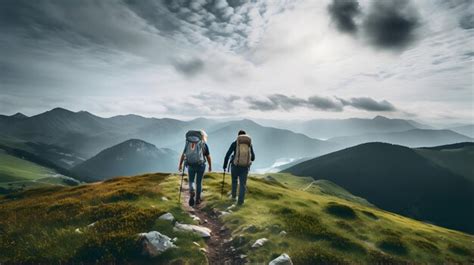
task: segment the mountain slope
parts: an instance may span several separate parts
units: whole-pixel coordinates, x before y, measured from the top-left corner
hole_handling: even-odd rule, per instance
[[[465,135],[469,137],[474,138],[474,125],[463,125],[465,126],[461,126],[450,128],[449,129],[458,133]]]
[[[72,171],[81,178],[92,181],[106,179],[118,176],[126,176],[152,172],[171,172],[176,170],[178,158],[178,154],[170,149],[159,149],[155,146],[142,140],[132,139],[106,149],[102,151],[98,154],[73,168]]]
[[[24,159],[9,154],[0,148],[0,194],[10,193],[14,191],[22,190],[28,188],[43,186],[60,185],[76,185],[80,183],[74,179],[65,176],[61,174],[54,169],[46,167]]]
[[[472,164],[474,160],[474,143],[470,142],[464,142],[466,143],[461,143],[449,145],[439,146],[428,148],[421,148],[415,149],[417,153],[427,158],[441,166],[444,167],[457,174],[465,177],[470,180],[474,183],[474,167]]]
[[[158,174],[150,174],[141,176],[118,178],[99,183],[71,188],[37,189],[0,198],[0,254],[0,262],[7,264],[30,263],[95,263],[120,264],[124,263],[141,264],[206,264],[206,258],[201,248],[208,244],[208,251],[212,251],[212,240],[205,241],[195,236],[174,230],[172,223],[156,219],[165,212],[171,212],[179,223],[193,223],[192,218],[177,205],[177,189],[180,180],[176,175]],[[250,177],[247,184],[249,189],[245,204],[241,207],[232,209],[218,219],[224,229],[233,235],[230,243],[237,253],[244,253],[244,258],[236,258],[236,262],[256,264],[266,264],[282,253],[288,253],[294,264],[432,264],[470,264],[473,260],[472,236],[459,232],[420,222],[372,207],[316,191],[310,192],[262,179]],[[216,218],[214,213],[224,211],[232,202],[220,199],[222,175],[218,174],[206,174],[203,182],[206,193],[203,207],[195,210],[207,213],[210,218]],[[138,233],[156,231],[176,239],[175,244],[179,247],[168,250],[154,258],[142,257],[142,248],[137,242]],[[263,247],[253,248],[254,242],[260,238],[268,238]],[[226,178],[225,191],[229,190],[229,182]]]
[[[337,137],[329,139],[331,141],[336,142],[346,147],[368,142],[373,142],[375,141],[401,145],[412,147],[419,147],[443,145],[461,142],[466,142],[473,141],[474,139],[468,137],[449,130],[436,130],[414,129],[406,131],[386,133],[370,134],[366,134],[354,136],[342,137]]]
[[[357,196],[363,197],[381,208],[415,218],[432,222],[447,227],[474,233],[474,202],[472,198],[474,187],[472,183],[461,176],[457,175],[425,158],[411,149],[402,146],[380,143],[368,143],[339,151],[310,160],[294,166],[284,171],[301,176],[310,176],[316,179],[327,179],[341,186]]]

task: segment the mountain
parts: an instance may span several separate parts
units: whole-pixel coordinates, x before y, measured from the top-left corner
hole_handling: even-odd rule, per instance
[[[164,148],[159,149],[154,145],[138,139],[131,139],[124,142],[106,149],[102,151],[93,157],[73,168],[72,171],[82,179],[89,181],[108,179],[112,177],[121,176],[127,176],[152,172],[172,172],[176,171],[178,160],[178,154],[172,150]]]
[[[316,180],[327,179],[346,189],[353,194],[364,198],[383,209],[421,220],[425,220],[443,226],[467,232],[474,233],[474,201],[472,195],[474,191],[474,185],[467,179],[440,166],[409,148],[401,146],[382,143],[367,143],[335,152],[309,160],[294,166],[284,171],[301,176],[310,176]]]
[[[412,147],[425,147],[434,146],[457,143],[460,142],[467,142],[474,141],[474,139],[449,130],[439,130],[417,129],[408,130],[400,132],[380,133],[375,133],[352,136],[330,138],[329,141],[336,142],[346,147],[368,142],[383,142],[402,145]]]
[[[36,189],[0,197],[0,263],[7,264],[218,264],[222,262],[207,262],[217,255],[220,261],[227,258],[230,264],[267,264],[282,253],[287,253],[295,264],[469,264],[473,261],[472,243],[474,236],[410,219],[366,204],[330,182],[322,181],[315,183],[306,191],[300,189],[301,184],[308,186],[313,180],[286,175],[283,179],[278,176],[261,179],[250,176],[247,182],[248,191],[244,205],[240,207],[231,206],[231,201],[221,199],[221,173],[206,174],[204,184],[205,207],[190,208],[186,206],[186,192],[182,192],[181,205],[178,201],[179,176],[171,174],[149,174],[131,177],[121,177],[102,182],[74,187],[60,187]],[[149,258],[142,253],[152,246],[139,241],[137,234],[156,231],[162,234],[160,242],[174,238],[173,244],[177,246]],[[164,213],[171,213],[179,224],[199,224],[190,216],[191,212],[202,220],[199,225],[212,228],[213,240],[205,240],[189,232],[176,230],[174,222],[158,219]],[[251,247],[260,237],[269,239],[262,247]],[[231,181],[227,178],[225,182],[225,191],[229,190]],[[214,215],[224,212],[217,223]],[[225,209],[229,207],[234,207],[231,212]],[[232,253],[225,251],[232,248]]]
[[[446,145],[427,148],[421,148],[415,149],[415,151],[426,158],[443,167],[449,169],[449,170],[470,180],[474,183],[474,168],[472,164],[474,160],[474,142],[465,142],[450,145]]]
[[[273,165],[276,161],[286,159],[299,159],[303,157],[312,156],[312,157],[333,151],[338,149],[337,144],[311,138],[305,135],[286,130],[262,126],[250,120],[242,120],[223,123],[220,128],[214,131],[208,132],[209,136],[208,144],[215,163],[215,168],[222,168],[224,157],[230,145],[236,139],[238,131],[241,129],[245,130],[252,138],[252,143],[255,151],[256,159],[252,167],[254,169],[269,167]]]
[[[470,124],[472,125],[466,125],[454,127],[449,129],[458,133],[461,134],[468,136],[472,138],[474,138],[474,125]]]
[[[186,122],[170,119],[145,118],[137,115],[125,115],[108,118],[99,117],[85,111],[74,112],[61,108],[56,108],[49,111],[24,119],[14,119],[10,117],[4,121],[0,120],[0,123],[8,123],[8,126],[0,126],[0,135],[12,136],[25,141],[36,142],[53,145],[71,150],[84,155],[89,158],[106,148],[132,138],[144,139],[160,146],[162,146],[178,140],[177,133],[183,131],[186,124]]]
[[[315,119],[307,121],[287,121],[265,120],[259,120],[262,124],[279,128],[287,129],[307,135],[314,138],[322,139],[326,139],[334,137],[357,135],[371,133],[380,133],[406,131],[412,129],[431,129],[431,127],[411,120],[396,119],[392,119],[381,116],[377,116],[372,119],[351,118],[347,119]]]

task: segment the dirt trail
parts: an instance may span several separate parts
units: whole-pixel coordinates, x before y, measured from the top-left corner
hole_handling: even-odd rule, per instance
[[[231,234],[219,220],[217,214],[213,212],[210,213],[203,210],[206,206],[205,197],[199,206],[192,207],[188,205],[189,197],[189,191],[188,184],[185,180],[183,183],[183,188],[181,198],[181,203],[183,207],[187,212],[200,218],[200,225],[209,228],[211,231],[211,237],[206,240],[207,245],[206,249],[207,251],[206,255],[208,259],[209,264],[213,265],[216,264],[223,264],[227,265],[234,264],[245,264],[245,259],[240,259],[240,254],[235,251],[230,242]]]

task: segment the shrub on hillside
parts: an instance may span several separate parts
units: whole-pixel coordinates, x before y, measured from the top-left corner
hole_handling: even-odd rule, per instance
[[[355,212],[351,207],[344,205],[332,202],[333,203],[329,203],[325,208],[325,211],[330,214],[336,217],[346,219],[355,219],[357,216]]]

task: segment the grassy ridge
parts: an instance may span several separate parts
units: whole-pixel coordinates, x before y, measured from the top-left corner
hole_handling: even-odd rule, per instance
[[[47,263],[58,262],[139,262],[199,264],[207,263],[205,257],[192,242],[204,243],[201,239],[172,231],[172,224],[156,221],[157,217],[165,212],[171,211],[180,222],[191,223],[190,217],[177,205],[177,192],[179,177],[175,175],[151,174],[142,176],[117,178],[105,182],[74,187],[61,187],[34,189],[0,198],[0,236],[0,263],[39,262]],[[341,264],[410,263],[473,263],[473,236],[420,222],[381,210],[369,205],[327,194],[324,190],[302,190],[309,182],[286,175],[276,175],[275,179],[250,178],[248,182],[249,190],[245,205],[240,208],[234,208],[232,213],[221,217],[224,223],[232,232],[234,247],[246,254],[250,262],[267,262],[284,252],[288,253],[296,264],[337,263]],[[136,233],[157,230],[171,237],[178,237],[178,248],[166,252],[154,260],[142,259],[136,240]],[[222,174],[207,174],[204,180],[205,211],[223,210],[232,204],[229,200],[220,198]],[[269,242],[257,250],[250,247],[256,240],[263,237],[269,238]],[[229,192],[230,184],[228,175],[224,189]],[[286,237],[279,234],[283,230],[287,232]],[[170,200],[161,200],[164,195]]]
[[[170,223],[156,220],[163,212],[172,212],[179,221],[189,223],[193,221],[177,206],[176,202],[162,200],[161,196],[176,190],[176,183],[172,178],[165,179],[166,175],[155,174],[128,178],[118,178],[98,184],[84,185],[76,187],[53,187],[34,189],[6,196],[0,199],[0,226],[1,230],[0,251],[0,263],[23,263],[96,262],[147,262],[180,261],[186,263],[193,261],[204,263],[205,257],[192,242],[195,241],[204,244],[201,239],[191,235],[174,232]],[[143,260],[140,255],[141,250],[136,242],[138,233],[157,230],[171,237],[178,237],[176,244],[180,248],[171,250],[154,260]]]
[[[78,185],[77,181],[64,176],[60,174],[55,170],[35,163],[6,153],[5,151],[0,149],[0,194],[5,193],[9,193],[16,190],[20,190],[28,188],[55,185]]]
[[[474,247],[472,241],[474,237],[463,233],[420,222],[378,209],[372,206],[330,195],[323,191],[313,190],[304,191],[294,187],[301,187],[302,182],[286,181],[292,178],[287,175],[279,179],[287,185],[250,177],[248,183],[249,191],[245,206],[237,209],[234,213],[223,217],[223,221],[233,232],[236,247],[247,253],[251,262],[266,262],[286,251],[296,264],[339,263],[441,263],[445,262],[460,263],[470,263],[474,261]],[[204,180],[210,192],[207,196],[208,210],[227,207],[232,202],[219,200],[219,194],[212,191],[219,191],[221,176],[212,173]],[[250,247],[255,240],[264,236],[271,241],[263,247],[255,250]],[[251,225],[255,226],[253,234],[245,230]],[[287,232],[286,236],[278,235],[283,230]],[[226,190],[231,189],[227,180]]]

